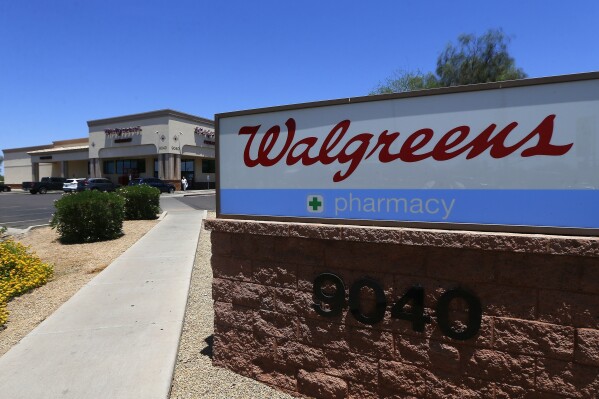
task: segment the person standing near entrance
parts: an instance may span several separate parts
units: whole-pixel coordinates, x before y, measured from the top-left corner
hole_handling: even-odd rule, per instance
[[[188,184],[186,179],[185,176],[183,176],[181,182],[181,187],[183,191],[186,191]]]

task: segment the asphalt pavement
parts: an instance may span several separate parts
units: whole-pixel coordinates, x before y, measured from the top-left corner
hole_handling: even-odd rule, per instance
[[[34,226],[47,225],[51,219],[55,210],[54,205],[54,201],[60,198],[63,193],[59,191],[50,192],[43,195],[39,194],[33,195],[27,192],[20,190],[15,190],[5,193],[0,193],[0,225],[8,228],[11,233],[20,233]],[[161,194],[161,199],[174,198],[195,209],[202,210],[215,210],[215,190],[190,190],[185,192],[179,191],[172,194],[165,193]]]
[[[10,192],[0,193],[0,226],[19,229],[25,229],[31,226],[48,224],[55,210],[54,201],[60,198],[62,192],[53,192],[43,195],[33,195],[27,192],[20,190],[14,190]]]

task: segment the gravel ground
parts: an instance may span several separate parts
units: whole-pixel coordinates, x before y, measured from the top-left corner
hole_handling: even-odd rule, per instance
[[[216,398],[221,399],[247,398],[256,399],[293,398],[293,397],[273,389],[266,385],[219,367],[214,367],[208,354],[202,354],[208,346],[206,340],[213,335],[213,305],[211,293],[212,273],[210,262],[211,253],[210,232],[202,229],[196,255],[180,346],[172,384],[170,399]],[[214,212],[208,212],[208,218],[214,217]]]
[[[6,328],[0,331],[0,356],[5,353],[72,296],[84,285],[150,230],[159,221],[155,220],[143,220],[141,221],[124,221],[123,226],[124,235],[116,240],[85,244],[64,245],[59,243],[57,232],[49,227],[34,229],[27,234],[15,237],[17,241],[29,246],[43,261],[54,265],[54,278],[45,285],[12,300],[7,304],[10,314]]]

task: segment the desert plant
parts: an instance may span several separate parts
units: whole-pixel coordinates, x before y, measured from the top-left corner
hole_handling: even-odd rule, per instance
[[[5,296],[1,291],[0,293],[0,330],[2,330],[2,326],[7,322],[9,313],[7,307],[7,300]]]
[[[71,195],[66,195],[55,202],[56,211],[53,216],[50,225],[58,231],[61,243],[87,243],[115,239],[121,236],[124,216],[124,199],[115,193],[108,193],[97,191],[86,191]]]
[[[150,220],[155,219],[160,210],[159,204],[160,202],[160,189],[143,184],[139,185],[121,187],[116,193],[124,199],[124,204],[125,220]]]
[[[27,247],[10,239],[7,239],[0,242],[0,327],[7,322],[8,312],[6,305],[7,301],[28,291],[45,284],[53,276],[53,268],[50,264],[43,263],[39,257],[29,251]]]

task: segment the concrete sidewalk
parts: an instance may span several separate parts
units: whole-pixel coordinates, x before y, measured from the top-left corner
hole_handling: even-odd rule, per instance
[[[207,212],[194,210],[177,201],[171,205],[166,217],[141,239],[86,285],[0,359],[0,399],[70,398],[127,398],[168,398],[181,333],[190,281],[201,223]]]

